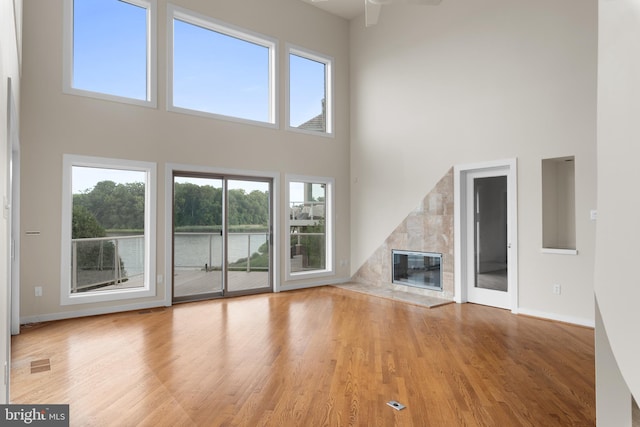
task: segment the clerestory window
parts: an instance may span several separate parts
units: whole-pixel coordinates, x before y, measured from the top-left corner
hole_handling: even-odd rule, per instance
[[[300,48],[289,46],[288,51],[289,76],[288,97],[288,129],[322,135],[333,135],[332,75],[332,58]]]
[[[266,36],[230,25],[185,9],[170,5],[168,14],[169,44],[169,97],[168,108],[172,111],[196,114],[231,120],[247,121],[272,127],[276,127],[275,89],[276,41]]]
[[[61,304],[72,304],[155,296],[155,245],[156,167],[155,163],[64,155],[63,188],[61,286]]]
[[[64,90],[67,93],[147,106],[156,107],[156,74],[156,0],[65,0]]]

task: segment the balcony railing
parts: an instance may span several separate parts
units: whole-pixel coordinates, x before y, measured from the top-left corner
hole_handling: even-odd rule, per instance
[[[222,238],[219,232],[214,233],[200,232],[175,232],[174,237],[174,267],[179,268],[194,269],[192,268],[220,269],[222,265]],[[269,267],[252,266],[252,256],[259,252],[259,247],[268,241],[268,232],[234,232],[228,234],[228,249],[227,249],[229,264],[241,262],[246,258],[246,265],[240,268],[230,265],[229,268],[234,270],[259,271],[267,271]]]
[[[76,293],[113,286],[120,286],[126,282],[131,281],[132,286],[126,287],[143,286],[142,281],[133,281],[134,279],[143,277],[144,269],[144,235],[135,235],[133,236],[103,237],[95,238],[72,239],[71,292]]]
[[[72,239],[72,272],[71,293],[118,288],[140,287],[144,285],[144,235],[139,235],[126,236]],[[179,232],[174,235],[174,267],[182,269],[222,269],[222,246],[220,233],[199,233]],[[300,258],[299,262],[292,264],[292,271],[324,268],[325,261],[323,252],[325,233],[306,233],[292,227],[290,235],[291,258]],[[231,271],[268,271],[269,266],[257,266],[252,260],[261,245],[268,242],[268,234],[264,232],[254,233],[229,233],[229,247],[227,251],[230,265],[241,261],[241,267],[228,266]]]
[[[72,272],[71,289],[72,293],[119,288],[143,286],[144,268],[144,235],[139,235],[126,236],[72,239]],[[189,269],[220,269],[222,265],[222,248],[220,233],[196,233],[180,232],[175,234],[174,249],[174,264],[176,268]],[[268,234],[264,232],[257,233],[229,233],[229,241],[228,256],[230,264],[241,262],[241,267],[228,266],[231,271],[268,271],[269,267],[252,264],[252,257],[258,252],[258,248],[268,240]],[[246,266],[242,261],[246,258]]]

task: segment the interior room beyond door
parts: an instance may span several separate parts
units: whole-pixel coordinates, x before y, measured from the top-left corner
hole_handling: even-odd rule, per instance
[[[468,251],[467,260],[467,301],[504,308],[510,308],[508,270],[508,205],[507,176],[494,171],[473,172],[467,175],[467,237],[471,239],[467,247]]]

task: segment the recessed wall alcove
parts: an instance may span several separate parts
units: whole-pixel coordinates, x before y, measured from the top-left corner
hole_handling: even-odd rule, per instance
[[[377,249],[352,277],[353,282],[376,289],[385,289],[452,301],[454,296],[454,246],[454,194],[453,169],[450,169],[424,198],[418,206],[412,211],[407,216],[386,239],[384,243]],[[442,291],[424,289],[392,283],[393,271],[392,250],[438,253],[442,254]]]

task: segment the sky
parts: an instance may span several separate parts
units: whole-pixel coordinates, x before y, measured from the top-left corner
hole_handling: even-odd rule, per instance
[[[141,171],[136,171],[113,169],[89,167],[73,166],[72,181],[72,194],[77,194],[92,190],[98,182],[109,180],[119,184],[138,182],[146,183],[146,173]]]
[[[180,20],[174,20],[174,106],[269,123],[269,50],[264,46],[221,34]],[[74,0],[74,48],[73,87],[81,89],[144,100],[147,100],[147,74],[146,9],[120,0]],[[321,113],[321,102],[325,95],[325,64],[290,54],[290,126],[296,127]]]
[[[143,100],[147,99],[146,22],[146,9],[116,0],[74,0],[74,50],[73,87],[98,92],[129,97]]]

